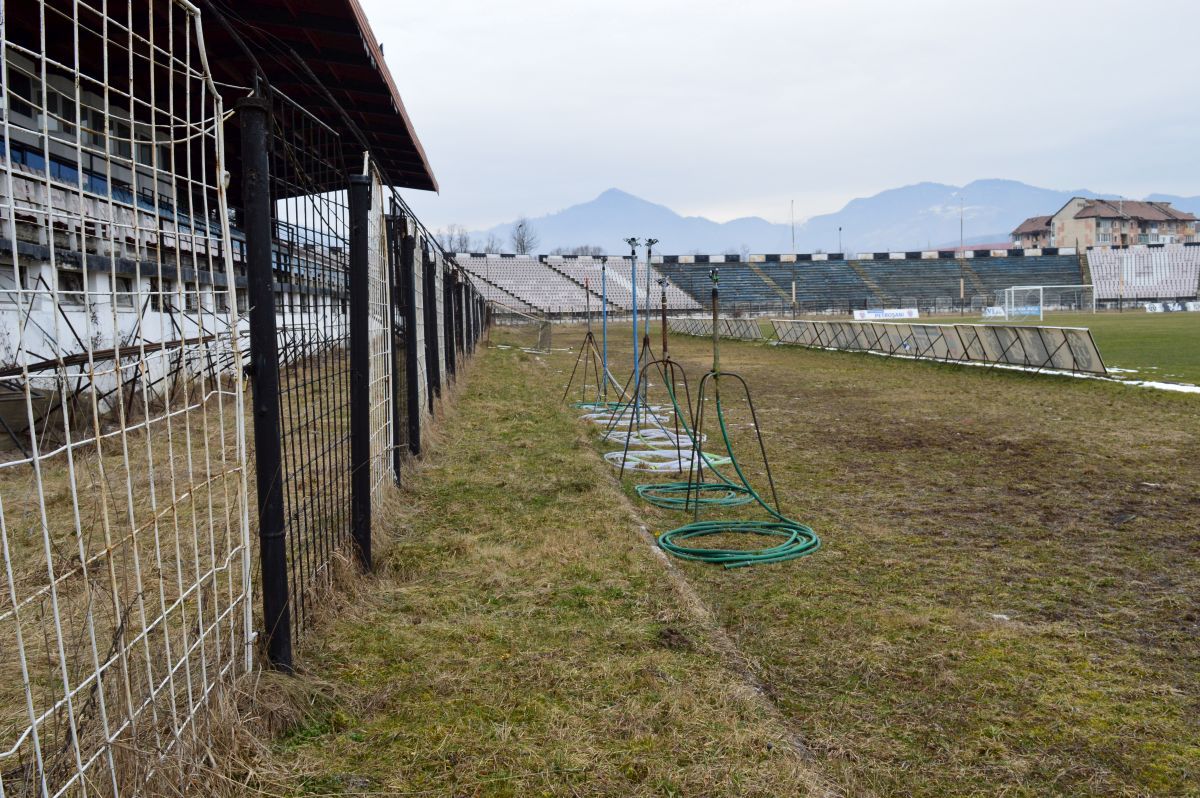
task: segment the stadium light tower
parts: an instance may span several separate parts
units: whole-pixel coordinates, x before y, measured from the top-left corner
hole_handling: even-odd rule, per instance
[[[790,203],[790,210],[789,214],[791,231],[791,250],[792,256],[791,279],[791,293],[792,319],[796,318],[796,283],[797,279],[796,260],[795,228],[794,219],[794,198]]]
[[[636,270],[637,258],[637,247],[641,241],[635,237],[631,237],[624,240],[630,246],[631,254],[631,274],[633,337],[633,356],[635,381],[639,371],[638,327],[636,290],[637,288]],[[634,411],[635,417],[637,412],[636,397],[636,390],[635,397]]]
[[[964,314],[965,310],[965,286],[964,259],[965,255],[964,222],[964,212],[965,208],[963,195],[960,195],[960,239],[959,258],[958,258],[960,274],[960,316]]]
[[[845,255],[842,252],[842,228],[840,225],[838,228],[838,253]]]

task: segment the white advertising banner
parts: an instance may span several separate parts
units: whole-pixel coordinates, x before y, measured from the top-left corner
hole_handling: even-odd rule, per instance
[[[880,309],[854,310],[853,313],[855,320],[877,320],[884,321],[904,319],[915,319],[919,318],[919,313],[917,308],[904,308],[902,309]]]

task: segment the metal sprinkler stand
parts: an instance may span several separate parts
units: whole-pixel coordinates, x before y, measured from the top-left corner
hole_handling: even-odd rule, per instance
[[[587,329],[561,401],[566,401],[582,362],[583,368],[580,387],[580,398],[576,404],[581,407],[586,405],[607,406],[607,390],[610,380],[616,388],[621,388],[618,404],[625,398],[625,389],[618,385],[608,372],[605,355],[599,351],[591,326],[590,293],[585,279],[585,300]],[[588,377],[589,371],[594,375],[596,394],[594,399],[588,397]]]
[[[716,564],[729,568],[786,561],[812,553],[820,546],[820,540],[811,528],[785,516],[781,510],[754,404],[746,381],[737,373],[720,371],[718,269],[709,272],[712,280],[713,368],[703,376],[698,389],[691,464],[698,473],[694,480],[690,471],[688,480],[675,490],[687,493],[682,502],[665,495],[658,498],[693,510],[693,522],[662,533],[658,539],[659,547],[676,557]],[[769,501],[754,490],[734,452],[722,404],[720,386],[722,377],[737,380],[745,395],[770,491]],[[701,450],[704,433],[706,394],[711,384],[720,436],[736,479],[724,477],[706,459]],[[700,507],[731,506],[746,497],[757,503],[771,518],[764,520],[700,520]],[[783,542],[755,549],[739,548],[725,549],[693,544],[700,538],[731,533],[751,535]],[[702,470],[706,462],[715,475],[737,500],[704,498],[701,493],[708,488],[703,481]],[[655,499],[643,492],[638,492],[650,502]]]

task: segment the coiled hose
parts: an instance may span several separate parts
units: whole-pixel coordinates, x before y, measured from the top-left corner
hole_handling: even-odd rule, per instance
[[[662,483],[648,483],[636,485],[635,490],[639,497],[651,504],[664,509],[681,510],[692,509],[698,506],[707,507],[732,507],[744,505],[754,501],[754,496],[747,486],[737,484],[721,473],[715,466],[731,463],[729,458],[715,458],[702,450],[700,457],[719,481],[710,483],[691,481],[678,481]],[[673,385],[668,378],[664,382],[675,413],[683,427],[686,437],[695,442],[695,435],[688,425],[688,415],[681,411]]]
[[[734,454],[718,390],[716,401],[716,412],[722,436],[730,461],[741,483],[741,487],[771,516],[772,520],[714,520],[698,521],[667,531],[658,537],[658,546],[678,558],[723,565],[726,569],[786,561],[810,554],[820,547],[820,539],[811,528],[784,516],[761,497],[751,486]],[[736,549],[706,548],[686,545],[687,540],[722,534],[752,534],[782,538],[782,542],[773,546],[756,549]]]

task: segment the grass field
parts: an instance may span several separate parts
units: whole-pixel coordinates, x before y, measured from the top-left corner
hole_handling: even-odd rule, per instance
[[[321,699],[307,721],[282,733],[259,772],[285,774],[263,785],[268,793],[482,795],[1200,795],[1200,446],[1198,397],[1095,382],[747,343],[725,343],[721,363],[745,376],[752,388],[784,509],[822,535],[822,550],[800,561],[731,571],[676,560],[667,569],[638,531],[639,521],[658,533],[689,518],[632,501],[634,478],[617,485],[593,430],[558,402],[575,353],[532,356],[515,349],[482,351],[461,401],[445,422],[445,442],[411,482],[380,569],[348,611],[334,615],[304,642],[303,660]],[[707,341],[675,337],[671,351],[696,381],[710,361]],[[752,442],[743,404],[726,394],[739,453]],[[614,362],[628,362],[627,328],[610,330]],[[555,346],[573,345],[583,330],[555,329]],[[752,479],[762,482],[762,467],[746,457]]]

